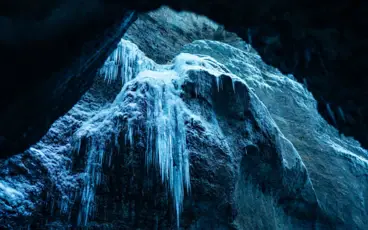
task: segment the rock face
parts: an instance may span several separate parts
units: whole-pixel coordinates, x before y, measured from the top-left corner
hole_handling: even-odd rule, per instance
[[[343,137],[318,114],[316,101],[303,85],[296,83],[292,76],[281,75],[279,71],[263,64],[258,55],[253,51],[240,50],[225,44],[208,41],[197,41],[192,44],[185,46],[183,51],[197,54],[210,55],[218,61],[224,64],[233,73],[245,80],[264,104],[280,130],[293,145],[301,157],[307,169],[321,207],[331,221],[341,224],[341,228],[352,226],[362,228],[367,225],[366,217],[359,216],[366,212],[364,203],[367,198],[366,187],[367,176],[366,172],[367,162],[367,151],[360,147],[358,142],[350,138]]]
[[[156,63],[165,64],[173,59],[177,55],[179,54],[183,46],[196,40],[205,39],[213,40],[219,30],[220,26],[207,18],[206,17],[187,12],[176,12],[167,7],[160,7],[162,8],[149,13],[139,15],[137,20],[133,23],[125,33],[124,38],[133,42],[150,58],[154,60]]]
[[[223,25],[228,30],[236,33],[255,48],[265,62],[279,68],[285,73],[293,73],[299,82],[307,82],[308,87],[319,103],[318,107],[324,118],[346,135],[353,136],[366,147],[368,146],[367,125],[367,81],[365,75],[367,71],[365,62],[367,50],[367,37],[364,29],[368,22],[365,18],[368,9],[367,2],[358,0],[350,1],[315,1],[305,0],[296,2],[288,0],[278,1],[263,0],[259,1],[229,1],[195,0],[116,1],[112,0],[98,1],[75,0],[53,1],[39,0],[31,4],[23,0],[15,0],[10,3],[1,3],[0,34],[0,48],[3,61],[1,63],[2,77],[0,87],[0,112],[2,116],[0,125],[1,155],[6,156],[21,151],[38,140],[56,118],[72,107],[92,83],[93,75],[83,74],[83,84],[78,80],[56,76],[55,73],[71,71],[72,75],[77,75],[78,69],[74,61],[84,57],[92,57],[98,50],[106,54],[101,56],[105,58],[115,43],[109,43],[106,47],[98,45],[106,39],[104,31],[110,31],[114,36],[121,37],[122,30],[116,29],[116,23],[123,21],[127,9],[143,12],[155,9],[164,4],[179,10],[188,10],[208,17]],[[55,95],[56,99],[49,101],[54,92],[70,92],[71,96],[66,99],[63,93]],[[82,51],[81,47],[88,41],[97,41]],[[93,72],[98,68],[98,64],[91,66],[89,70]],[[53,110],[49,104],[59,108]],[[64,90],[64,85],[68,85],[68,90]],[[22,137],[26,131],[28,138]],[[40,68],[41,63],[47,63]]]
[[[221,42],[202,40],[186,45],[170,64],[161,65],[148,58],[131,42],[122,39],[118,47],[101,68],[93,86],[67,114],[56,121],[42,140],[23,153],[1,161],[0,182],[0,227],[10,229],[20,227],[65,229],[81,227],[93,229],[344,229],[363,229],[368,224],[365,204],[368,200],[367,153],[355,140],[342,136],[318,114],[316,102],[310,93],[291,76],[282,75],[279,71],[263,63],[255,51],[245,45],[240,49]]]

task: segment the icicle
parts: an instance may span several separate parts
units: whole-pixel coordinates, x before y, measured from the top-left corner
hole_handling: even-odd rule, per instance
[[[151,101],[151,105],[147,107],[147,136],[146,163],[148,167],[159,168],[162,183],[167,184],[172,197],[174,201],[174,208],[176,212],[177,224],[179,228],[180,220],[180,215],[184,198],[184,190],[190,191],[190,179],[188,154],[186,148],[186,133],[184,121],[184,105],[180,98],[175,93],[175,88],[171,82],[157,87],[153,87],[153,96]],[[197,94],[199,89],[195,89]]]
[[[336,121],[335,116],[331,108],[329,103],[326,104],[327,110],[329,115],[333,121],[335,125],[337,124]]]
[[[117,149],[117,153],[120,153],[120,149],[119,136],[119,131],[115,131],[115,139],[114,143],[115,141],[115,146]],[[118,124],[117,127],[120,127]]]
[[[88,144],[88,157],[85,172],[85,177],[84,186],[82,192],[81,206],[79,211],[78,218],[78,225],[87,225],[89,217],[93,215],[95,208],[93,203],[94,203],[95,194],[97,186],[101,184],[101,174],[103,159],[105,148],[105,142],[98,139],[99,138],[91,137]]]
[[[340,116],[345,123],[346,121],[345,116],[343,111],[341,107],[339,105],[338,107],[338,111]]]
[[[160,173],[162,183],[167,187],[167,191],[172,198],[177,220],[178,228],[180,223],[180,215],[183,205],[185,191],[189,193],[190,187],[189,157],[186,148],[186,131],[184,119],[185,105],[179,95],[180,87],[175,87],[176,82],[173,79],[178,76],[173,76],[170,75],[160,79],[152,78],[147,79],[150,87],[148,91],[145,90],[148,104],[147,109],[147,116],[143,124],[146,129],[146,145],[145,162],[148,171],[152,167]],[[102,182],[102,176],[101,172],[105,151],[110,151],[105,144],[110,143],[118,145],[120,127],[118,124],[118,128],[111,129],[112,133],[106,134],[102,132],[93,133],[87,137],[88,141],[86,151],[88,155],[85,171],[85,177],[84,186],[82,190],[82,198],[78,218],[78,225],[87,225],[89,219],[95,211],[95,206],[94,202],[96,189]],[[124,141],[132,146],[134,145],[134,134],[145,133],[139,131],[139,126],[132,118],[127,120],[124,137]],[[108,161],[105,163],[111,165],[111,158],[112,152],[108,158],[104,158]],[[128,91],[126,95],[131,95]],[[115,103],[120,103],[120,98],[119,100]],[[127,106],[122,106],[122,108],[127,108]],[[83,136],[87,135],[82,132]]]
[[[112,148],[108,157],[108,166],[111,167],[112,161],[113,150]],[[116,142],[115,145],[117,145]]]
[[[99,71],[107,83],[111,83],[120,77],[123,86],[130,81],[135,78],[140,71],[151,69],[155,66],[154,62],[146,57],[138,48],[136,45],[126,40],[122,39],[115,50],[106,61],[102,68]],[[85,179],[84,186],[82,190],[82,198],[81,205],[78,216],[78,225],[87,225],[89,217],[93,215],[95,209],[94,204],[95,194],[97,186],[101,183],[101,172],[105,150],[107,151],[105,144],[109,138],[111,141],[113,137],[101,136],[97,135],[92,137],[87,146],[86,152],[88,156],[85,171]],[[134,144],[134,131],[132,122],[129,121],[126,134],[125,135],[125,143],[129,142],[130,146]],[[119,135],[120,130],[116,128],[114,141],[118,152],[120,152]],[[80,153],[81,139],[77,139],[75,150]],[[108,165],[111,165],[112,161],[112,153],[109,154],[107,161]]]
[[[231,76],[232,86],[233,92],[236,93],[235,86],[235,79],[232,77]]]
[[[217,89],[218,93],[220,90],[219,86],[220,88],[219,84],[220,86],[220,76],[216,76],[218,77],[214,77],[216,78]]]
[[[67,196],[62,196],[60,202],[59,201],[60,205],[59,204],[60,208],[59,208],[62,214],[63,213],[67,213],[69,210],[69,204],[68,200],[69,201]]]
[[[307,87],[308,89],[308,84],[306,78],[303,78],[303,83],[306,89]]]
[[[248,41],[251,46],[252,42],[251,29],[249,28],[247,29],[248,31],[247,35],[248,33]]]
[[[130,125],[128,130],[129,140],[130,144],[133,145],[134,145],[134,132],[132,126]]]
[[[79,139],[75,142],[75,145],[74,149],[76,150],[77,154],[80,154],[81,143],[82,141],[83,140]]]
[[[129,120],[128,119],[127,128],[127,132],[125,134],[125,144],[129,144],[128,143],[132,146],[134,145],[134,131],[133,122]]]
[[[126,40],[122,39],[113,53],[108,57],[103,66],[100,70],[100,75],[102,75],[107,83],[111,83],[120,77],[123,85],[135,78],[140,71],[152,69],[154,65],[153,61],[146,58],[144,54],[140,51],[136,45]]]

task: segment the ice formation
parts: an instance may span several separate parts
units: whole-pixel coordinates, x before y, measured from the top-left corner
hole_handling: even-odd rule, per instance
[[[283,92],[276,92],[274,88],[281,87],[287,85],[301,97],[310,97],[302,85],[287,77],[280,77],[279,71],[273,70],[263,73],[261,69],[255,67],[261,61],[258,56],[251,53],[238,53],[249,62],[242,62],[242,70],[236,67],[240,65],[235,58],[225,63],[228,65],[221,64],[215,59],[206,55],[194,55],[189,53],[182,53],[177,56],[170,65],[158,65],[146,57],[133,43],[122,40],[118,48],[106,62],[100,73],[109,83],[121,77],[123,88],[112,104],[108,105],[82,126],[76,133],[76,150],[79,151],[82,138],[86,141],[86,147],[87,161],[84,176],[84,183],[82,191],[82,200],[78,220],[80,225],[87,225],[89,217],[93,215],[95,207],[95,196],[97,187],[103,183],[102,168],[104,164],[111,165],[111,152],[113,148],[119,152],[121,141],[134,148],[135,144],[142,141],[145,143],[145,162],[147,170],[152,169],[159,171],[161,181],[173,201],[178,227],[180,223],[180,217],[183,207],[184,196],[190,192],[190,186],[189,157],[187,149],[185,119],[192,114],[180,96],[182,84],[186,81],[191,81],[188,77],[188,73],[192,71],[199,73],[194,84],[196,95],[209,95],[213,85],[219,91],[223,89],[222,75],[228,75],[232,81],[232,86],[235,93],[235,82],[240,81],[251,86],[251,90],[257,90],[261,97],[266,91],[278,95]],[[296,101],[301,108],[315,108],[315,103],[306,105],[300,102]],[[205,74],[199,74],[204,71],[215,77],[214,82],[209,81]],[[271,112],[278,113],[277,108],[270,108]],[[243,79],[231,73],[239,74]],[[205,42],[198,41],[201,45]],[[220,51],[218,55],[224,55]]]
[[[223,161],[202,146],[205,139],[212,144],[211,149],[220,147],[231,151],[235,147],[229,144],[220,145],[225,138],[237,140],[237,131],[225,137],[214,113],[213,125],[197,113],[202,104],[197,104],[201,99],[193,101],[182,100],[182,86],[194,85],[193,89],[199,97],[207,96],[210,103],[210,95],[215,94],[228,86],[226,81],[230,75],[233,89],[239,97],[241,92],[240,81],[262,101],[261,108],[252,108],[251,111],[261,114],[268,110],[275,122],[269,127],[263,127],[265,131],[272,131],[270,127],[278,126],[283,133],[280,137],[288,145],[276,147],[284,150],[293,143],[301,156],[314,161],[304,161],[308,164],[323,163],[329,172],[339,172],[343,168],[346,179],[337,182],[330,180],[321,181],[323,188],[340,189],[344,191],[365,191],[359,187],[353,189],[351,185],[361,186],[357,183],[343,183],[356,180],[355,172],[360,173],[358,166],[365,170],[368,164],[366,159],[367,151],[359,147],[359,143],[342,137],[321,118],[317,111],[317,104],[311,94],[291,77],[282,75],[279,71],[265,65],[257,55],[249,51],[245,52],[225,44],[211,41],[197,41],[185,47],[184,52],[175,58],[172,65],[158,65],[148,58],[131,42],[122,40],[117,49],[100,70],[100,75],[109,84],[123,82],[115,88],[114,98],[120,92],[112,103],[112,99],[100,101],[100,95],[86,97],[67,114],[56,122],[42,141],[28,150],[25,155],[13,156],[14,165],[24,165],[24,156],[31,167],[25,168],[20,176],[18,167],[3,167],[0,171],[1,175],[16,175],[0,178],[0,208],[8,210],[5,214],[0,212],[0,219],[8,218],[9,214],[29,216],[39,207],[37,203],[50,179],[56,191],[47,191],[47,196],[53,206],[64,214],[73,213],[75,201],[80,193],[81,199],[78,219],[79,225],[85,226],[94,225],[89,220],[101,205],[95,196],[98,186],[105,186],[105,177],[103,167],[115,167],[112,153],[140,150],[137,146],[144,146],[145,165],[150,173],[153,169],[159,176],[159,181],[167,190],[168,195],[172,198],[178,227],[185,195],[191,190],[189,166],[190,166],[188,149],[199,144],[185,141],[192,138],[190,119],[194,118],[204,127],[199,145],[198,151],[203,159],[212,164],[207,168],[222,166]],[[83,173],[68,170],[75,150],[85,164]],[[332,118],[349,119],[339,107],[335,115],[328,105]],[[285,158],[282,165],[289,168],[295,165],[296,158]],[[261,138],[250,126],[246,126],[247,131],[254,140]],[[197,160],[192,162],[192,168],[204,163]],[[76,132],[73,137],[74,142],[70,144],[71,130]],[[44,175],[43,169],[47,169],[47,176],[42,179],[37,175]],[[192,172],[193,182],[200,176]],[[221,181],[221,174],[215,174],[216,180]],[[227,131],[236,126],[232,125],[223,129]],[[80,178],[84,179],[81,187],[79,187]],[[268,113],[257,118],[269,117]],[[202,188],[213,186],[205,183]],[[350,177],[350,167],[354,170]],[[212,120],[212,108],[209,108]],[[197,158],[196,151],[191,152]]]
[[[336,119],[334,113],[331,108],[330,104],[328,102],[326,105],[327,111],[332,120],[334,124],[338,124],[336,122]]]
[[[111,144],[119,149],[119,138],[125,129],[124,143],[134,146],[136,137],[146,139],[146,147],[145,160],[147,169],[152,168],[159,170],[162,182],[166,187],[173,200],[178,226],[182,209],[185,192],[190,193],[189,157],[186,147],[185,113],[187,109],[180,96],[181,89],[180,85],[186,75],[186,66],[201,66],[200,68],[211,68],[218,76],[221,69],[215,69],[220,66],[211,64],[209,57],[198,57],[194,55],[186,54],[179,55],[174,61],[174,65],[159,66],[142,54],[135,45],[123,39],[119,47],[107,61],[105,66],[100,71],[109,83],[121,76],[124,86],[111,106],[102,111],[77,131],[75,148],[79,153],[82,137],[87,140],[86,148],[87,160],[84,176],[84,186],[82,190],[82,201],[77,222],[81,225],[87,225],[89,217],[93,215],[96,189],[102,182],[102,169],[105,158],[109,159],[107,164],[111,165],[111,156],[105,156],[106,152],[111,152]],[[146,105],[145,109],[135,101],[130,101],[132,96],[144,99]],[[131,55],[124,58],[126,62],[121,61],[126,54]],[[142,111],[146,111],[145,115]]]
[[[147,167],[154,167],[159,166],[162,183],[166,183],[174,201],[177,221],[179,227],[180,214],[184,198],[184,192],[186,188],[188,193],[190,189],[189,156],[186,147],[186,132],[184,118],[184,114],[186,110],[184,103],[178,95],[178,91],[172,81],[178,78],[173,71],[161,73],[146,71],[140,74],[140,78],[148,82],[151,88],[150,92],[151,96],[147,108],[146,128],[147,132],[146,142],[146,163]]]
[[[77,134],[75,148],[78,153],[80,150],[81,142],[81,138],[87,136],[88,142],[86,151],[88,156],[85,170],[84,185],[82,191],[81,205],[78,217],[78,225],[87,225],[89,217],[95,212],[94,207],[96,187],[102,183],[102,169],[105,152],[109,149],[107,143],[110,143],[111,135],[115,134],[115,144],[118,148],[118,141],[117,139],[121,130],[116,126],[111,132],[107,133],[102,132],[101,130],[106,130],[101,127],[97,127],[93,130],[90,129],[93,125],[87,122]],[[109,56],[100,70],[99,73],[104,78],[107,83],[111,83],[120,77],[123,86],[130,81],[135,78],[140,71],[147,70],[155,68],[155,63],[151,60],[145,57],[144,53],[139,50],[137,46],[129,41],[122,39],[119,43],[115,51]],[[133,130],[129,129],[128,131],[129,140],[133,142]],[[110,113],[113,115],[112,111],[105,110],[105,112]],[[109,166],[111,163],[111,155],[109,158]],[[101,114],[99,114],[93,118],[101,116]]]
[[[103,142],[92,136],[88,145],[89,146],[88,150],[88,157],[86,165],[84,186],[82,192],[81,207],[78,216],[78,224],[87,225],[89,216],[94,215],[94,207],[95,207],[93,203],[95,198],[96,187],[101,184],[101,173],[104,154],[106,150]]]
[[[95,117],[83,125],[76,133],[76,151],[80,150],[81,139],[86,138],[87,165],[85,169],[85,179],[82,194],[82,201],[78,220],[80,225],[87,225],[89,216],[93,215],[96,189],[102,182],[102,170],[104,159],[108,159],[107,165],[111,165],[111,156],[105,156],[111,149],[112,145],[119,149],[119,138],[124,138],[124,143],[134,147],[138,137],[146,141],[145,161],[147,169],[152,168],[159,171],[162,182],[172,198],[178,226],[180,221],[180,214],[183,207],[184,195],[190,193],[190,185],[189,158],[186,146],[186,139],[185,116],[190,112],[180,96],[182,83],[186,80],[189,71],[205,71],[215,77],[217,90],[222,89],[221,75],[226,74],[232,76],[229,70],[209,56],[182,53],[176,57],[171,65],[158,65],[146,57],[133,43],[122,40],[118,48],[106,62],[105,66],[101,70],[102,76],[109,82],[121,77],[124,85],[120,93],[112,104],[104,110],[100,111]],[[207,93],[201,91],[212,87],[203,87],[207,84],[214,84],[206,79],[199,78],[195,85],[195,92],[203,95]],[[233,75],[233,90],[235,91],[235,81],[242,80]]]
[[[344,112],[343,111],[341,107],[339,105],[338,107],[338,111],[341,118],[344,122],[346,121]]]
[[[109,57],[108,57],[103,66],[100,70],[100,75],[102,75],[108,83],[115,81],[119,77],[121,77],[122,83],[123,85],[133,79],[140,71],[145,70],[153,69],[155,65],[153,61],[145,57],[144,53],[133,43],[122,38],[117,47]]]

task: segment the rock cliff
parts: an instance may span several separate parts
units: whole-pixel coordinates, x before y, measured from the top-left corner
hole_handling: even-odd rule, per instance
[[[0,227],[7,228],[28,227],[32,228],[65,229],[80,227],[92,229],[313,229],[363,229],[368,225],[365,205],[368,199],[367,188],[367,151],[356,141],[342,135],[319,115],[316,101],[306,87],[297,82],[292,75],[285,76],[278,70],[265,64],[253,49],[240,41],[236,42],[237,47],[217,41],[197,40],[179,49],[170,63],[160,64],[149,58],[133,43],[123,39],[99,71],[92,87],[68,113],[56,121],[42,139],[25,152],[1,161],[0,182]]]

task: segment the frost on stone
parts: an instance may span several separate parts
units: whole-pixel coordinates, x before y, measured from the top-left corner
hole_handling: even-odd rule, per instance
[[[365,187],[361,182],[360,175],[366,170],[368,151],[362,148],[358,142],[342,135],[322,118],[317,109],[317,103],[313,96],[308,90],[308,83],[304,80],[304,86],[296,81],[284,75],[276,69],[263,63],[257,53],[235,48],[229,45],[218,42],[201,40],[187,45],[183,48],[182,52],[208,55],[225,66],[234,74],[242,78],[265,106],[285,138],[290,141],[298,152],[310,173],[312,180],[320,182],[313,185],[319,202],[329,215],[335,215],[342,207],[331,203],[330,199],[324,197],[334,193],[339,201],[347,198],[345,191],[350,190],[349,196],[358,196]],[[364,209],[358,201],[353,204],[342,208],[347,211],[338,218],[347,219],[360,215],[360,211],[355,212],[356,207],[363,211]],[[327,103],[326,110],[334,124],[339,117],[343,121],[348,118],[339,107],[335,112]],[[317,175],[332,174],[337,175],[343,175],[341,180],[331,180]],[[353,213],[348,217],[344,214],[349,212]],[[286,167],[291,164],[286,160]],[[323,168],[318,167],[323,164]]]
[[[174,65],[172,68],[177,72],[184,78],[189,71],[200,71],[198,72],[204,71],[216,78],[216,82],[217,92],[220,92],[223,88],[221,77],[223,75],[229,76],[232,82],[232,88],[235,93],[235,81],[242,81],[240,78],[233,74],[231,72],[226,66],[218,62],[210,56],[204,55],[196,55],[188,53],[180,53],[174,60]],[[195,89],[197,94],[203,89],[206,84],[211,84],[206,77],[203,81],[195,83],[196,87]]]
[[[23,159],[18,155],[8,158],[5,162],[0,162],[0,224],[0,228],[7,226],[7,220],[18,217],[30,217],[35,211],[39,201],[34,198],[36,196],[41,195],[43,187],[43,181],[41,177],[39,181],[30,179],[32,175],[28,175],[34,171],[27,167],[28,163],[27,160]],[[20,171],[24,169],[28,171]],[[30,183],[29,179],[34,183]]]

